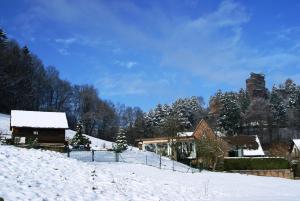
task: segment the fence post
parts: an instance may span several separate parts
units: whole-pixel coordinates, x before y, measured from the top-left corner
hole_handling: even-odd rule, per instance
[[[92,160],[94,163],[94,150],[92,150]]]
[[[159,167],[161,170],[161,153],[160,156],[159,161],[160,159],[159,163]]]
[[[70,158],[70,148],[68,146],[67,151],[67,157]]]
[[[119,162],[119,154],[120,153],[116,152],[115,153],[116,162]]]
[[[172,170],[175,171],[174,164],[174,160],[172,160]]]
[[[146,157],[146,165],[148,165],[147,162],[147,154]]]

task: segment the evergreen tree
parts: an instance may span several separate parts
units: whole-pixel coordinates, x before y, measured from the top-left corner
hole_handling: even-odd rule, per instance
[[[250,99],[247,92],[243,89],[241,88],[238,94],[238,103],[240,107],[242,113],[246,113],[245,112],[249,106],[250,104]]]
[[[127,149],[128,145],[127,146],[126,134],[124,129],[120,128],[118,134],[117,133],[116,143],[116,147],[115,145],[114,149],[116,152],[121,152]]]
[[[278,92],[278,89],[275,87],[273,87],[271,94],[270,100],[270,104],[272,113],[273,119],[277,126],[284,125],[286,122],[286,111],[287,109],[285,103],[284,105],[284,101]]]
[[[231,93],[225,93],[221,99],[222,108],[221,109],[219,118],[217,122],[218,126],[221,131],[225,131],[227,135],[232,135],[236,134],[238,130],[241,117],[240,114],[240,108],[237,102],[237,98],[235,94],[230,92]]]
[[[0,45],[4,45],[7,41],[7,37],[4,31],[0,28]]]
[[[287,106],[292,108],[296,106],[297,98],[297,94],[299,93],[298,89],[296,85],[293,81],[294,80],[288,79],[285,81],[284,88],[284,89],[287,95],[286,100],[287,98],[288,104]]]
[[[89,146],[91,143],[91,142],[87,137],[83,135],[83,127],[81,122],[78,122],[76,129],[76,133],[74,137],[72,138],[71,145],[76,147],[80,145],[82,145],[86,148],[89,148]]]
[[[154,110],[154,115],[153,122],[154,126],[160,127],[163,123],[164,122],[164,118],[165,114],[164,113],[163,106],[160,104],[158,104]]]
[[[189,118],[191,114],[190,110],[189,112],[189,107],[187,101],[187,99],[177,99],[172,105],[172,116],[173,114],[174,118],[177,118],[179,125],[181,129],[181,131],[187,130],[191,128],[192,126],[191,122],[190,122]]]

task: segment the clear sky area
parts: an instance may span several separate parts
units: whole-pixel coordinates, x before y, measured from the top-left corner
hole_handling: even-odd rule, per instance
[[[97,88],[101,98],[123,103],[129,106],[139,106],[146,111],[160,103],[170,103],[180,97],[203,96],[207,104],[209,97],[219,89],[226,91],[238,89],[245,86],[245,81],[251,72],[264,73],[269,89],[272,85],[281,83],[289,77],[299,84],[300,78],[300,1],[287,0],[246,0],[242,1],[190,0],[138,0],[134,1],[66,0],[2,0],[0,8],[0,26],[4,29],[8,36],[19,42],[21,46],[25,45],[43,61],[46,66],[55,66],[60,72],[61,77],[75,84],[92,84]]]

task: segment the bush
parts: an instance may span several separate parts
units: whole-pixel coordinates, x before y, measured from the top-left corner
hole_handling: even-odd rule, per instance
[[[14,145],[14,140],[11,138],[7,139],[5,139],[4,143],[8,145]],[[0,199],[0,201],[1,201],[1,200]]]
[[[26,141],[26,145],[27,143],[28,148],[32,148],[36,149],[39,148],[38,141],[39,140],[35,137],[30,137],[32,138],[28,138]]]
[[[226,158],[224,161],[224,169],[225,171],[236,170],[262,170],[281,169],[289,169],[290,167],[289,163],[286,159],[282,158],[231,158]]]

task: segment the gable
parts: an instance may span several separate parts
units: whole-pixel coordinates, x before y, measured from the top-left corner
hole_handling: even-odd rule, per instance
[[[195,139],[200,139],[204,136],[208,137],[209,138],[215,138],[216,136],[214,132],[210,127],[205,120],[202,119],[198,124],[193,134],[193,135]]]

